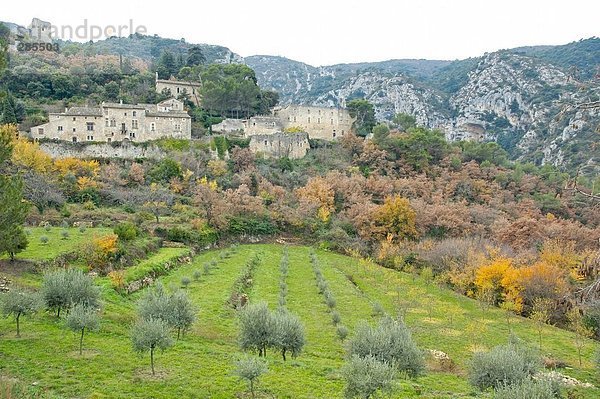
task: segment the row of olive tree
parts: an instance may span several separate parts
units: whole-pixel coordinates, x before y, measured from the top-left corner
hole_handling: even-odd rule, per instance
[[[323,296],[325,303],[331,312],[332,323],[336,326],[336,332],[341,341],[344,341],[350,331],[341,323],[341,316],[337,310],[335,310],[337,302],[321,270],[318,258],[315,252],[311,250],[310,255],[310,261],[315,274],[316,282],[319,293]]]
[[[35,292],[18,289],[14,289],[3,295],[0,299],[2,313],[6,316],[14,316],[16,323],[17,337],[20,337],[20,321],[22,316],[34,314],[41,309],[45,308],[51,311],[55,311],[59,318],[61,309],[66,309],[68,313],[65,319],[65,325],[70,329],[80,335],[79,342],[79,353],[82,354],[84,335],[86,331],[97,331],[99,327],[99,319],[98,312],[100,305],[100,292],[90,276],[77,269],[67,269],[45,273],[40,292]]]

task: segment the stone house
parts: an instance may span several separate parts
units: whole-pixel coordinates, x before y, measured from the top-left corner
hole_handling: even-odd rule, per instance
[[[284,129],[292,127],[297,127],[308,133],[311,139],[319,139],[332,140],[343,136],[350,133],[354,120],[350,115],[347,109],[343,108],[318,107],[314,106],[296,105],[288,105],[288,106],[276,108],[273,111],[274,116],[280,120]]]
[[[201,84],[196,82],[180,81],[176,80],[172,77],[167,80],[158,78],[158,73],[155,74],[155,88],[157,93],[161,93],[165,92],[169,95],[177,98],[181,95],[187,94],[189,100],[193,102],[196,106],[200,105],[200,90]]]
[[[307,133],[286,133],[279,132],[271,134],[257,134],[251,136],[249,147],[252,152],[265,155],[267,157],[279,158],[286,157],[293,159],[303,158],[310,147]]]
[[[39,139],[43,138],[75,142],[104,142],[123,141],[144,142],[168,137],[183,139],[191,139],[191,118],[184,109],[181,101],[174,99],[170,99],[157,104],[138,104],[108,103],[104,102],[98,107],[71,107],[60,113],[49,113],[49,122],[30,128],[30,138]]]

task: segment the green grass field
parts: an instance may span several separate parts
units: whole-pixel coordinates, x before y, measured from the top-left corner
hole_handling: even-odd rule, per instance
[[[106,279],[98,279],[104,294],[103,322],[100,332],[88,334],[84,343],[86,350],[81,358],[77,352],[77,337],[65,329],[61,321],[46,313],[22,320],[22,339],[15,338],[13,319],[0,319],[0,374],[17,378],[29,385],[35,382],[37,391],[49,390],[66,398],[220,398],[251,397],[245,394],[246,385],[233,375],[233,362],[242,355],[237,346],[237,327],[235,311],[227,305],[232,286],[246,261],[258,252],[263,260],[255,273],[250,302],[265,301],[274,309],[277,305],[279,286],[279,265],[283,248],[279,245],[242,245],[230,259],[220,260],[217,268],[190,284],[187,291],[198,308],[198,319],[190,332],[171,349],[156,356],[158,377],[150,377],[149,358],[136,356],[131,348],[129,331],[135,317],[135,302],[144,291],[125,297],[110,289]],[[379,318],[373,311],[373,305],[378,302],[389,314],[406,313],[406,320],[421,348],[443,350],[457,363],[454,371],[430,371],[413,380],[399,380],[393,398],[443,398],[490,397],[471,388],[465,380],[468,364],[474,350],[506,342],[508,331],[505,313],[498,309],[482,309],[475,301],[426,283],[410,275],[385,269],[341,255],[317,251],[323,273],[336,299],[342,323],[352,330],[363,319],[373,323]],[[342,398],[344,384],[338,372],[344,361],[345,348],[338,338],[327,307],[317,289],[313,270],[309,261],[309,248],[292,246],[289,250],[289,265],[287,307],[301,317],[306,329],[307,344],[303,355],[284,363],[278,353],[268,353],[269,371],[259,383],[260,398]],[[562,372],[597,386],[600,382],[591,362],[594,345],[590,340],[584,348],[584,364],[579,368],[572,333],[546,325],[543,336],[543,353],[567,362],[570,367]],[[207,251],[198,255],[192,264],[182,266],[160,279],[166,287],[179,286],[182,277],[189,277],[207,261],[219,258],[219,251]],[[514,332],[533,346],[537,346],[537,331],[531,321],[513,316],[511,323]],[[580,398],[600,398],[600,389],[579,389]]]
[[[112,229],[104,228],[87,228],[84,232],[80,232],[78,228],[70,228],[52,227],[48,230],[41,227],[25,228],[28,235],[29,244],[23,252],[17,254],[16,258],[23,260],[46,260],[54,258],[62,253],[69,252],[76,249],[82,243],[96,236],[100,236],[112,233]],[[44,244],[39,240],[43,236],[48,237],[48,243]],[[61,234],[63,230],[69,233],[68,238],[64,239]],[[8,255],[1,255],[0,259],[7,259]]]

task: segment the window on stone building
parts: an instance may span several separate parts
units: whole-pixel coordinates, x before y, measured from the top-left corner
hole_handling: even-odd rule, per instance
[[[135,132],[132,132],[129,134],[130,138],[135,138],[136,136]]]
[[[109,127],[109,119],[107,118],[105,118],[105,127]]]
[[[321,118],[318,118],[318,122],[320,125],[321,121]]]
[[[72,137],[72,142],[75,143],[77,142],[77,137]]]
[[[87,141],[93,141],[94,139],[94,137],[90,135],[87,136]]]
[[[336,136],[336,132],[334,129],[333,134],[334,139]]]
[[[294,116],[293,119],[294,122],[296,122],[296,116]]]
[[[44,133],[44,129],[42,128],[38,128],[38,134],[43,135]]]
[[[137,116],[137,112],[136,111],[132,111],[132,116],[135,117]]]
[[[60,133],[61,132],[63,131],[63,126],[58,126],[57,129]]]
[[[266,139],[264,142],[265,147],[266,146],[268,145],[268,141]]]
[[[94,124],[93,122],[90,122],[86,123],[87,132],[88,131],[93,131],[94,129]]]
[[[334,123],[334,119],[331,119],[331,125],[335,124]]]
[[[154,132],[155,130],[155,123],[153,123],[155,122],[151,123],[151,131]]]
[[[126,132],[127,131],[126,127],[126,123],[121,123],[121,130],[122,132]]]
[[[308,123],[311,123],[311,119],[312,118],[308,117]]]
[[[76,132],[76,128],[75,127],[71,129],[73,130],[71,131]]]
[[[72,120],[75,121],[76,121],[76,117],[73,117]]]
[[[138,127],[138,120],[132,120],[132,129],[137,129]]]
[[[112,142],[112,138],[109,137],[107,140],[108,143],[111,143]]]
[[[341,132],[342,137],[343,136],[345,132],[343,129]]]
[[[116,127],[116,121],[115,119],[111,119],[110,123],[110,127]]]

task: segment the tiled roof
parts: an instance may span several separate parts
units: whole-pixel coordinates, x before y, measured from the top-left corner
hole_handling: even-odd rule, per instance
[[[64,115],[69,116],[102,116],[102,113],[100,108],[90,107],[70,107],[64,114]]]

